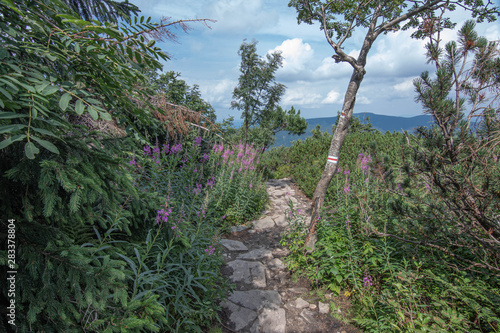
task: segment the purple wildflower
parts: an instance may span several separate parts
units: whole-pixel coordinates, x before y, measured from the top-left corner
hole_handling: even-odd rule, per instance
[[[215,247],[214,247],[210,245],[207,249],[206,249],[203,251],[209,255],[212,255],[215,251]]]
[[[349,173],[349,170],[346,169],[344,172],[344,175],[349,175],[350,171]]]
[[[202,138],[199,136],[195,138],[194,141],[194,146],[198,146],[198,148],[201,144]]]
[[[161,222],[167,222],[168,220],[168,218],[172,210],[170,207],[167,211],[164,209],[158,210],[156,220],[156,224],[158,224]]]
[[[348,217],[345,222],[346,226],[346,229],[349,230],[350,228],[350,221]]]
[[[209,159],[209,154],[206,153],[205,152],[200,160],[200,162],[201,162],[203,163],[208,161]]]
[[[348,186],[344,188],[344,193],[346,194],[351,193],[350,187],[348,184]]]
[[[146,156],[150,156],[151,154],[151,147],[146,145],[145,147],[144,145],[143,151],[144,149],[144,153]]]
[[[201,193],[202,188],[202,184],[197,183],[196,186],[196,187],[193,191],[193,193],[197,195]]]
[[[252,182],[250,182],[249,187],[250,189],[254,187],[253,186]]]
[[[180,144],[174,145],[171,149],[171,153],[174,154],[175,154],[182,151],[182,143],[178,143]]]
[[[163,144],[162,147],[162,151],[164,155],[168,155],[169,154],[169,150],[170,150],[169,144]]]
[[[130,165],[131,165],[135,166],[136,164],[135,158],[134,158],[127,163]]]
[[[364,277],[363,282],[365,287],[369,287],[373,286],[373,280],[371,276],[369,275]]]
[[[208,187],[213,188],[215,181],[214,177],[212,176],[210,180],[208,180],[206,185],[207,187],[210,186]]]

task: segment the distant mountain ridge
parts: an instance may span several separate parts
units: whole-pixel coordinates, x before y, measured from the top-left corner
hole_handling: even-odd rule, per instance
[[[432,117],[429,115],[421,115],[408,118],[404,117],[381,115],[370,113],[361,113],[353,115],[358,118],[365,124],[368,117],[372,127],[384,133],[387,131],[392,132],[406,131],[411,132],[417,127],[422,126],[429,126],[432,122]],[[312,135],[311,131],[319,124],[322,131],[332,132],[332,126],[336,123],[337,117],[327,117],[325,118],[317,118],[307,119],[308,123],[308,127],[305,134],[301,136],[289,134],[285,131],[278,132],[273,147],[281,146],[290,147],[293,140],[304,139]]]

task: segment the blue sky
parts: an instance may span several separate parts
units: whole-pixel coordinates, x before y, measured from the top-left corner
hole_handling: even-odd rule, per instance
[[[191,85],[198,84],[203,97],[215,108],[219,121],[232,115],[237,119],[242,115],[239,111],[230,109],[232,92],[238,81],[240,58],[236,53],[244,39],[258,41],[258,54],[263,55],[271,51],[282,51],[285,66],[277,71],[276,79],[288,87],[280,104],[287,109],[293,105],[306,118],[335,117],[342,106],[343,98],[352,70],[349,64],[335,64],[331,56],[335,54],[317,25],[297,24],[296,9],[287,7],[288,1],[250,0],[129,0],[141,9],[141,15],[149,16],[158,21],[163,17],[170,17],[174,20],[183,19],[212,19],[218,21],[210,24],[209,28],[200,23],[191,24],[192,30],[187,34],[178,30],[178,42],[168,42],[156,44],[173,58],[164,65],[164,71],[181,72],[181,78]],[[413,101],[415,96],[412,81],[424,71],[433,69],[426,62],[423,46],[426,42],[411,39],[409,31],[401,31],[378,38],[370,52],[366,67],[367,73],[357,96],[355,113],[370,112],[378,114],[408,117],[422,114],[421,107]],[[492,40],[500,40],[500,22],[478,25],[478,33]],[[356,56],[363,37],[361,33],[353,35],[352,42],[344,44],[344,51]],[[463,13],[454,13],[458,28],[468,17]],[[450,31],[444,34],[444,40],[453,40],[456,32]]]

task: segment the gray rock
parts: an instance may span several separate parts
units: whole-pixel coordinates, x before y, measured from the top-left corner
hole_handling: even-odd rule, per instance
[[[309,309],[305,309],[301,312],[300,317],[307,323],[311,323],[315,322],[314,316],[314,312],[310,311]]]
[[[229,296],[229,300],[234,303],[241,306],[254,310],[259,310],[265,307],[267,308],[276,309],[280,307],[281,303],[281,297],[277,291],[265,290],[251,290],[247,291],[235,291]]]
[[[319,312],[325,314],[327,314],[329,312],[330,308],[329,304],[320,302],[318,304],[319,308]]]
[[[273,219],[276,225],[280,227],[284,227],[288,225],[289,223],[285,217],[284,215],[280,215],[276,216],[273,216]]]
[[[274,221],[269,217],[265,217],[265,218],[253,222],[253,225],[254,229],[266,229],[273,228],[275,225]]]
[[[295,303],[295,307],[299,309],[302,309],[310,306],[310,304],[306,301],[299,297],[299,298],[296,299]]]
[[[232,282],[243,282],[247,284],[251,284],[257,288],[262,288],[266,287],[266,268],[262,263],[258,262],[249,261],[241,260],[235,260],[228,263],[226,265],[233,269],[233,273],[230,278]]]
[[[286,314],[285,310],[281,308],[273,309],[265,308],[259,316],[250,330],[251,333],[258,333],[262,332],[269,333],[285,333],[286,329]]]
[[[220,242],[224,247],[230,251],[248,251],[248,249],[242,242],[233,240],[225,239],[221,239]]]
[[[281,260],[277,258],[273,258],[275,259],[270,260],[267,265],[272,270],[281,270],[285,269],[285,266]]]
[[[232,226],[230,227],[231,231],[231,233],[235,233],[243,231],[247,229],[248,229],[248,227],[243,225],[239,225],[241,226]]]
[[[290,252],[286,249],[276,248],[272,251],[274,257],[284,257],[288,255],[289,253]]]
[[[234,324],[236,332],[239,331],[253,322],[257,317],[257,312],[237,305],[229,301],[224,301],[221,305],[229,310],[230,314],[228,319]]]
[[[254,260],[268,259],[272,259],[273,258],[272,251],[267,249],[256,249],[249,252],[241,254],[236,259]]]

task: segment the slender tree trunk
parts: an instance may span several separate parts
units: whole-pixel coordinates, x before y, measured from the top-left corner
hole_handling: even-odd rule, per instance
[[[354,70],[349,83],[345,96],[341,115],[334,133],[328,154],[328,158],[321,178],[315,190],[313,198],[311,222],[309,227],[308,234],[305,241],[305,247],[314,250],[316,239],[316,224],[320,218],[319,214],[325,198],[328,187],[336,171],[339,158],[340,150],[347,134],[349,123],[353,113],[357,92],[364,76],[365,75]]]
[[[247,135],[249,124],[249,120],[248,118],[249,116],[247,107],[244,108],[246,108],[244,112],[244,143],[243,141],[244,147],[244,154],[246,154],[246,147],[247,139]]]
[[[356,62],[356,66],[353,70],[353,72],[345,94],[341,115],[334,133],[328,154],[328,156],[322,176],[317,186],[313,197],[312,214],[308,232],[306,237],[304,247],[312,252],[315,248],[315,244],[317,239],[316,232],[316,227],[317,223],[320,218],[320,212],[323,205],[327,190],[332,178],[336,171],[340,155],[340,150],[347,134],[350,120],[352,117],[357,93],[365,74],[364,66],[366,65],[366,58],[375,38],[374,39],[372,33],[368,33]]]

